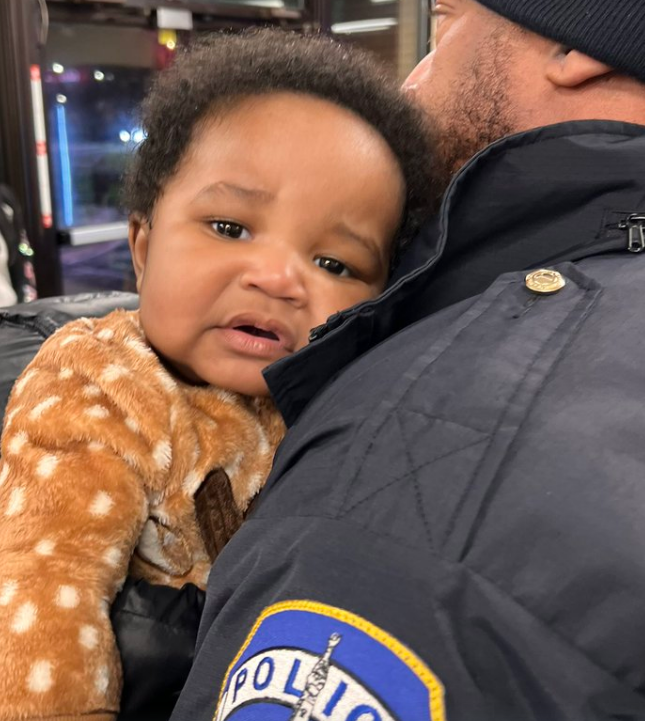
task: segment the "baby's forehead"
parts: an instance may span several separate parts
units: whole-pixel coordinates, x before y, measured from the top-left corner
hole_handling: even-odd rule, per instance
[[[236,98],[235,103],[212,107],[195,128],[191,141],[185,149],[178,172],[185,166],[204,161],[205,154],[215,161],[229,151],[240,153],[238,163],[248,169],[252,167],[253,153],[274,152],[274,163],[290,162],[296,173],[300,167],[303,173],[333,172],[326,162],[327,155],[339,157],[342,149],[350,144],[357,161],[363,156],[370,154],[373,168],[366,169],[366,178],[374,172],[379,172],[378,164],[386,157],[389,171],[387,181],[398,193],[405,193],[405,180],[401,163],[391,146],[379,131],[363,118],[345,107],[313,94],[280,91]]]

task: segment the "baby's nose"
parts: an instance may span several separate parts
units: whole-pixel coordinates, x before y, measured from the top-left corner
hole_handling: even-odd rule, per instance
[[[304,279],[304,270],[302,261],[297,254],[290,251],[280,251],[274,250],[266,253],[242,274],[242,284],[245,288],[258,290],[272,297],[287,300],[293,303],[302,304],[306,301],[306,293]]]

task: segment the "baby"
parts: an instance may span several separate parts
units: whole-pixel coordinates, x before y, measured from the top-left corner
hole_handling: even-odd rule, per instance
[[[310,331],[333,313],[376,296],[384,287],[394,258],[426,209],[427,177],[420,119],[368,57],[330,41],[267,30],[236,36],[214,35],[180,56],[172,68],[159,77],[142,109],[146,138],[137,150],[125,189],[130,213],[129,240],[140,298],[140,310],[71,322],[50,338],[14,386],[6,414],[0,468],[0,719],[114,720],[120,707],[120,660],[109,618],[109,607],[127,575],[176,588],[191,582],[204,589],[212,560],[265,482],[284,429],[261,374],[266,366],[307,345]],[[195,499],[211,481],[217,485],[209,496],[234,509],[226,523],[198,523]]]

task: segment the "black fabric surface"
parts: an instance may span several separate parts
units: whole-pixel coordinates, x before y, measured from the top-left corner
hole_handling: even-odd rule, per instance
[[[198,628],[203,608],[205,593],[190,583],[180,589],[152,585],[143,580],[135,581],[129,578],[112,606],[111,619],[121,656],[124,682],[119,721],[166,721],[170,716],[192,664]]]

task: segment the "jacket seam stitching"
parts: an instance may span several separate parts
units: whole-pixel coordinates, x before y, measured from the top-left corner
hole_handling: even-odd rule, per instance
[[[398,476],[390,481],[385,485],[376,490],[347,508],[337,517],[342,518],[383,491],[396,484],[407,480],[410,476],[414,476],[417,472],[432,465],[438,461],[443,460],[456,453],[460,453],[464,451],[487,441],[488,437],[479,439],[459,448],[452,450],[414,467],[403,474]]]
[[[591,301],[577,319],[577,325],[567,338],[550,366],[549,371],[553,372],[562,361],[567,350],[580,332],[602,292],[600,287],[585,291],[593,294]],[[527,411],[523,415],[511,440],[499,463],[494,475],[493,480],[501,474],[508,460],[509,454],[516,443],[530,415],[531,407],[527,407]],[[475,535],[478,531],[473,524],[470,528],[461,548],[461,555],[465,556]],[[544,380],[533,397],[533,406],[538,401],[546,390],[549,380],[546,376]],[[481,521],[481,511],[487,507],[490,499],[490,485],[482,498],[478,514]],[[584,295],[558,327],[557,333],[571,316],[579,305],[588,299]],[[534,361],[533,365],[537,362],[547,346],[545,345]],[[449,530],[453,530],[454,520]]]
[[[482,456],[476,468],[471,476],[471,482],[477,477],[498,434],[500,428],[506,419],[510,409],[514,406],[515,399],[524,388],[527,378],[549,348],[549,340],[559,333],[581,305],[587,304],[587,308],[579,318],[578,327],[563,344],[554,360],[550,365],[543,378],[543,382],[533,396],[533,400],[537,400],[546,385],[548,372],[553,370],[584,320],[588,314],[590,308],[594,305],[595,297],[589,303],[585,291],[579,299],[553,331],[544,339],[540,348],[528,365],[518,382],[514,391],[506,403],[504,411],[500,413],[494,429],[490,435],[488,447]],[[486,506],[492,484],[499,475],[506,461],[515,441],[532,409],[532,404],[526,404],[520,417],[512,437],[509,441],[490,480],[489,485],[485,490],[478,505],[478,512],[473,521],[479,516],[482,509]],[[451,537],[455,529],[455,525],[463,507],[465,494],[455,510],[446,530],[446,538]],[[467,534],[462,543],[460,553],[464,552],[476,532],[474,523],[469,528]]]
[[[486,437],[490,436],[490,431],[486,431],[471,425],[465,424],[459,421],[453,420],[431,413],[427,413],[422,410],[413,408],[407,408],[405,409],[397,408],[396,411],[423,416],[424,418],[442,423],[451,425],[468,430]]]
[[[485,307],[480,312],[476,314],[466,323],[440,352],[436,357],[429,361],[424,368],[424,370],[433,365],[445,354],[471,325],[486,315],[505,292],[513,286],[513,281],[502,286],[497,294],[491,297]],[[356,479],[363,468],[366,460],[376,442],[377,437],[394,412],[396,412],[396,407],[393,407],[386,413],[378,426],[374,431],[372,436],[363,452],[353,475],[353,479]],[[412,391],[415,382],[412,381],[401,397],[398,402],[399,405],[404,402]],[[351,491],[352,483],[349,481],[345,492],[342,497],[341,503],[341,507],[345,505]]]
[[[427,545],[433,547],[433,542],[431,533],[424,507],[423,508],[422,496],[419,485],[417,472],[419,469],[419,468],[410,473],[416,502],[417,511],[421,519],[425,532]],[[409,469],[414,466],[411,455],[409,444],[404,434],[399,413],[396,413],[397,422],[403,441],[405,452],[405,456]]]

